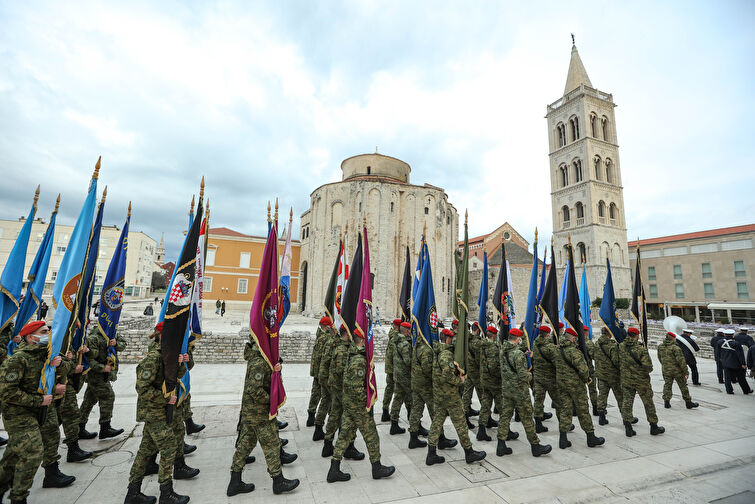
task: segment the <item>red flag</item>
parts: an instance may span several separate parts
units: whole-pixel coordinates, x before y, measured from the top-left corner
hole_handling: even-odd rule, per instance
[[[260,271],[250,314],[250,332],[265,359],[273,370],[271,379],[270,402],[270,418],[276,418],[279,409],[285,402],[286,396],[282,381],[281,373],[274,370],[274,366],[279,362],[278,333],[280,324],[278,312],[278,291],[279,287],[277,247],[277,223],[273,223],[270,227],[260,267]]]
[[[367,400],[366,409],[368,410],[374,405],[377,400],[377,390],[376,379],[373,367],[374,365],[374,347],[372,325],[372,290],[369,251],[369,246],[367,236],[366,225],[363,230],[364,244],[364,254],[362,274],[359,298],[359,303],[357,307],[356,325],[365,337],[365,350],[367,366],[366,380]]]

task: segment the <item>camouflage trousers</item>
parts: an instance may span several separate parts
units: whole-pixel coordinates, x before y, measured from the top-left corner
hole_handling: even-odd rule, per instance
[[[555,378],[551,379],[535,376],[533,387],[533,394],[534,398],[533,403],[533,416],[536,418],[542,418],[544,415],[544,405],[546,394],[547,393],[555,404],[558,413],[559,402],[558,389]]]
[[[59,401],[55,401],[59,425],[62,424],[65,435],[64,442],[67,444],[79,441],[79,426],[80,420],[79,409],[77,401],[77,395],[74,386],[68,383],[64,397]]]
[[[412,404],[409,419],[409,432],[411,433],[418,432],[425,407],[426,405],[431,419],[434,417],[434,408],[432,386],[430,385],[424,387],[414,386],[412,392]]]
[[[672,397],[672,387],[674,382],[676,382],[680,390],[682,396],[685,402],[691,402],[691,396],[687,385],[686,376],[684,375],[671,375],[663,374],[664,381],[663,394],[662,399],[669,402]]]
[[[355,439],[357,429],[361,434],[367,447],[370,462],[374,463],[380,461],[380,442],[373,415],[363,408],[355,410],[349,408],[345,408],[342,415],[341,426],[336,443],[334,448],[333,459],[337,461],[341,461],[344,452]]]
[[[193,412],[191,409],[191,397],[190,392],[186,397],[182,404],[182,405],[184,412],[183,417],[184,415],[184,419],[188,419],[192,417],[193,416]]]
[[[572,422],[572,413],[575,409],[582,430],[586,433],[594,432],[594,427],[590,413],[586,388],[585,383],[576,383],[567,385],[559,383],[558,388],[558,395],[561,401],[560,406],[557,411],[560,432],[569,432]]]
[[[86,423],[95,404],[99,404],[100,415],[99,422],[101,424],[111,421],[115,396],[110,382],[98,380],[96,381],[88,381],[87,387],[80,410],[81,423]]]
[[[309,403],[307,411],[310,413],[316,413],[318,405],[320,402],[322,396],[321,389],[318,378],[313,376],[313,380],[310,395]]]
[[[386,386],[384,390],[384,396],[382,406],[384,410],[389,410],[391,403],[394,393],[394,381],[392,373],[386,373]]]
[[[593,372],[592,376],[592,380],[587,385],[589,396],[590,402],[592,406],[597,407],[598,401],[598,389],[599,385],[597,377],[595,377]]]
[[[411,388],[409,384],[409,380],[403,381],[394,379],[394,391],[393,398],[390,409],[390,413],[391,421],[398,421],[402,404],[404,405],[407,411],[407,415],[410,416],[411,405],[412,397]]]
[[[164,421],[151,422],[144,423],[143,436],[130,471],[129,483],[138,483],[142,481],[148,461],[158,452],[160,456],[159,465],[158,480],[161,485],[171,481],[173,467],[178,451],[175,426]],[[183,422],[179,419],[174,419],[173,424]],[[179,445],[183,448],[183,437]]]
[[[529,387],[517,394],[502,394],[502,406],[497,433],[497,439],[505,441],[509,433],[511,419],[515,409],[519,412],[521,422],[525,430],[528,441],[532,444],[539,444],[539,439],[536,433],[533,417],[531,401],[529,393]]]
[[[483,386],[483,391],[481,399],[481,404],[479,418],[480,425],[485,425],[491,416],[492,406],[494,401],[500,412],[501,400],[501,383],[485,383]]]
[[[331,400],[330,412],[327,419],[327,423],[325,429],[325,439],[332,441],[335,437],[335,435],[341,426],[343,410],[342,400],[340,394],[334,394]]]
[[[58,450],[60,442],[60,433],[57,412],[54,407],[48,407],[46,419],[40,430],[41,432],[43,447],[43,452],[42,467],[46,467],[58,461],[60,457]]]
[[[328,414],[330,410],[331,403],[331,399],[329,387],[324,383],[320,383],[321,400],[317,409],[315,419],[315,424],[318,425],[323,426],[325,422],[325,419]]]
[[[277,419],[265,419],[254,421],[242,419],[241,424],[241,428],[235,452],[233,456],[231,468],[231,472],[239,472],[243,470],[246,458],[252,451],[258,442],[261,446],[267,465],[267,470],[271,477],[274,477],[282,474],[280,458],[281,443],[278,432]]]
[[[649,381],[645,384],[626,384],[622,383],[623,404],[623,408],[621,412],[623,421],[626,422],[633,420],[633,406],[635,395],[639,395],[644,407],[647,419],[649,423],[657,423],[658,419],[653,401],[653,392]]]
[[[607,412],[607,404],[609,393],[612,390],[618,406],[620,411],[623,411],[623,397],[622,390],[619,379],[613,380],[599,379],[598,386],[599,392],[597,406],[599,411],[603,412]]]
[[[479,382],[479,372],[474,372],[470,370],[463,385],[462,401],[463,405],[463,409],[465,413],[470,409],[474,390],[476,389],[478,398],[481,402],[482,392]]]
[[[461,446],[466,449],[471,448],[472,444],[469,436],[461,398],[455,394],[441,396],[434,393],[434,414],[428,438],[428,445],[437,447],[440,435],[443,433],[443,425],[446,418],[450,416],[453,425],[457,433]]]

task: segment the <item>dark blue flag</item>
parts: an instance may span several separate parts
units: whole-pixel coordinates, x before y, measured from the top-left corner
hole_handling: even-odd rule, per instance
[[[438,326],[439,318],[437,312],[435,301],[431,266],[427,244],[423,243],[422,254],[421,252],[422,272],[414,297],[414,301],[412,313],[412,332],[413,344],[415,345],[422,341],[431,346],[433,342],[438,341]]]
[[[604,325],[617,342],[621,343],[624,338],[624,334],[618,326],[618,317],[616,311],[616,304],[609,258],[606,258],[607,274],[599,313],[599,317]]]

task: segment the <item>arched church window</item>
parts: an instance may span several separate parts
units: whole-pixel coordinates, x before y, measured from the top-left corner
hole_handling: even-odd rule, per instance
[[[615,225],[618,218],[618,208],[615,203],[611,203],[609,207],[609,217],[611,220],[611,225]]]
[[[590,120],[591,132],[593,137],[596,138],[598,137],[597,132],[598,132],[597,123],[598,122],[597,117],[593,112],[590,116]]]
[[[566,187],[568,184],[568,166],[566,165],[561,165],[560,169],[561,183],[561,187]]]
[[[566,206],[566,205],[562,207],[562,211],[563,221],[565,226],[564,227],[568,226],[570,219],[570,214],[568,206]]]
[[[607,117],[603,116],[601,119],[601,126],[602,130],[603,140],[608,141],[609,141],[609,122]]]
[[[601,219],[605,219],[606,207],[605,202],[601,200],[598,204],[598,215]]]
[[[424,207],[424,214],[427,215],[429,214],[429,207]]]
[[[601,167],[602,161],[600,157],[596,155],[593,160],[594,161],[595,171],[595,176],[596,180],[602,180],[601,171]]]
[[[371,173],[371,166],[367,166],[367,174],[370,175]]]
[[[584,206],[581,202],[577,202],[575,207],[576,209],[576,213],[577,219],[583,219],[584,217]]]
[[[394,210],[394,202],[390,202],[390,212],[393,212]]]
[[[558,147],[562,147],[566,144],[566,140],[565,127],[563,123],[558,123],[556,127],[556,131],[558,142]]]
[[[612,168],[612,161],[608,157],[605,162],[606,180],[609,183],[613,183]]]
[[[587,257],[585,243],[581,242],[577,244],[577,248],[576,252],[578,257],[575,257],[575,262],[576,262],[580,263],[585,262]]]
[[[582,165],[581,160],[577,159],[577,160],[573,161],[574,170],[575,174],[575,181],[580,183],[583,179]]]
[[[574,117],[569,120],[570,124],[572,137],[572,141],[576,141],[580,138],[579,121],[578,117]]]

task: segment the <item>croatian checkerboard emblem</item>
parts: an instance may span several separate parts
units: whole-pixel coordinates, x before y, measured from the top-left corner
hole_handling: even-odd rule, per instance
[[[182,272],[176,275],[169,299],[169,303],[179,306],[188,306],[190,302],[190,295],[192,284]]]
[[[437,333],[439,319],[435,304],[430,309],[429,317],[429,321],[430,331],[433,333]]]

